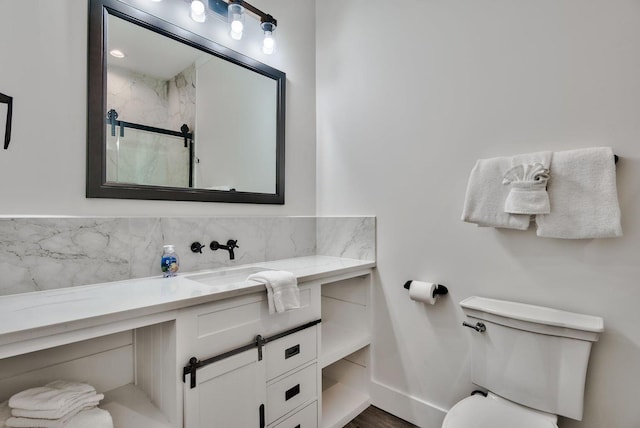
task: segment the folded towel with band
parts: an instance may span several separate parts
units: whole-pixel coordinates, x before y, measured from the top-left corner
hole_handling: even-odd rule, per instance
[[[462,217],[465,222],[475,223],[479,226],[517,229],[522,230],[528,229],[531,219],[531,214],[513,214],[505,211],[505,204],[513,187],[502,184],[508,171],[513,171],[514,167],[540,164],[545,170],[550,168],[552,154],[549,150],[535,153],[478,160],[471,172],[468,183]]]
[[[540,163],[517,165],[506,172],[502,184],[510,186],[510,190],[505,202],[504,211],[511,214],[526,214],[530,215],[547,214],[550,212],[550,203],[548,194],[546,188],[549,177],[549,169]]]
[[[622,236],[620,207],[618,202],[615,167],[613,150],[608,147],[598,147],[558,152],[554,153],[551,165],[551,177],[548,184],[548,191],[552,209],[549,214],[536,216],[537,235],[541,237],[573,239],[617,237]]]
[[[280,313],[289,310],[300,308],[300,297],[297,282],[297,278],[289,271],[263,271],[251,275],[246,279],[264,283],[266,287],[269,309],[269,313],[272,314],[276,312]]]

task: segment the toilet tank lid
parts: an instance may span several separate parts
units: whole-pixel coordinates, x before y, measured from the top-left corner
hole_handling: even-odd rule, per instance
[[[603,319],[601,317],[569,312],[540,306],[474,296],[460,301],[460,305],[465,308],[514,319],[530,322],[579,330],[599,333],[604,331]]]

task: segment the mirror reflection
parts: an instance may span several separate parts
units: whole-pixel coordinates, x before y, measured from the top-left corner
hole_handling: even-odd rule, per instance
[[[204,189],[231,192],[276,193],[277,118],[278,86],[276,80],[172,39],[112,15],[108,15],[106,71],[106,181],[110,183]]]

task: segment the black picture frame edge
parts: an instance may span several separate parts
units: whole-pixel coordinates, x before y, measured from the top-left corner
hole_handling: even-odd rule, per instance
[[[89,0],[88,42],[87,153],[86,198],[93,198],[187,201],[285,205],[285,165],[286,73],[230,49],[152,15],[115,0]],[[273,79],[277,85],[276,168],[276,188],[274,194],[263,193],[211,190],[206,189],[166,187],[113,183],[107,183],[106,178],[106,136],[104,130],[104,122],[106,115],[106,49],[105,44],[108,13],[160,34]]]

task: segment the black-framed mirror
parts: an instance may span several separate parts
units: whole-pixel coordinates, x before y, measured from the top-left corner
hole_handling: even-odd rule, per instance
[[[285,73],[117,0],[90,0],[88,62],[88,147],[86,196],[92,198],[140,199],[279,204],[284,204],[285,94],[286,77]]]

